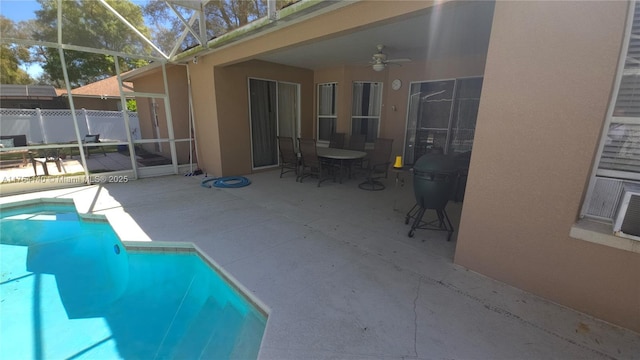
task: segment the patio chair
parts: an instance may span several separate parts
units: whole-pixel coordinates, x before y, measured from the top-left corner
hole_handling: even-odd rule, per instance
[[[330,138],[330,142],[329,147],[334,148],[344,148],[345,137],[345,133],[332,133],[331,137]]]
[[[316,141],[317,140],[300,138],[299,140],[299,149],[301,154],[302,164],[300,172],[298,176],[299,181],[302,183],[305,177],[314,176],[318,177],[318,188],[322,182],[330,178],[330,176],[333,172],[333,176],[334,182],[336,172],[331,170],[336,168],[329,163],[321,161],[317,154]]]
[[[298,177],[299,161],[298,156],[294,148],[294,143],[292,137],[284,137],[278,136],[278,141],[280,156],[280,166],[281,170],[280,177],[281,179],[283,175],[288,172],[294,171],[296,175],[296,180]]]
[[[361,151],[365,151],[366,135],[362,134],[352,134],[349,140],[348,146],[347,148],[351,150]]]
[[[376,174],[384,174],[385,179],[388,177],[388,170],[391,164],[390,156],[391,157],[393,139],[377,138],[374,143],[374,148],[366,164],[367,180],[359,184],[360,189],[372,191],[379,191],[385,189],[385,185],[376,179],[382,178],[380,177],[376,177]]]
[[[63,169],[62,162],[59,149],[48,149],[37,153],[37,157],[34,156],[34,152],[29,152],[29,157],[36,176],[38,175],[37,168],[37,164],[41,164],[45,176],[49,175],[47,164],[51,162],[56,164],[57,170],[61,173]]]
[[[87,144],[101,143],[100,138],[100,134],[86,134],[84,138],[82,143],[84,144],[85,149],[85,153],[87,157],[91,155],[89,149],[93,147],[86,145]],[[107,155],[105,150],[103,146],[99,146],[105,156]],[[96,146],[92,148],[97,148],[97,146]]]
[[[367,136],[363,134],[351,134],[351,137],[349,137],[349,143],[346,148],[350,150],[361,151],[365,151],[365,145],[367,140]],[[349,168],[349,172],[352,172],[354,168],[362,169],[362,163],[365,159],[360,159],[351,161],[351,167]]]

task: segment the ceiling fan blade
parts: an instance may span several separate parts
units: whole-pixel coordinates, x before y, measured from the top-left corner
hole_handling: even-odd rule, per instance
[[[394,63],[407,62],[411,62],[412,60],[408,58],[399,58],[397,59],[389,59],[384,62],[389,63]]]

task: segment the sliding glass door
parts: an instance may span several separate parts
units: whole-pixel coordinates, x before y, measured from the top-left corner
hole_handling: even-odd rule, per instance
[[[299,135],[299,85],[297,84],[249,78],[249,92],[252,156],[252,165],[254,169],[275,166],[279,165],[277,135],[286,136],[296,139]]]
[[[294,139],[294,147],[298,148],[296,139],[300,136],[300,112],[298,98],[299,100],[299,85],[292,83],[278,82],[278,136],[290,137]]]
[[[472,149],[483,77],[471,77],[424,82],[416,82],[411,84],[408,110],[405,147],[405,163],[412,164],[421,156],[432,151],[442,152],[448,154],[469,153]]]

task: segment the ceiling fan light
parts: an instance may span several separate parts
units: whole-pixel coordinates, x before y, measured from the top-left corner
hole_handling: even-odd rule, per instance
[[[376,63],[372,65],[373,69],[373,70],[377,72],[381,71],[385,69],[385,64],[381,63]]]

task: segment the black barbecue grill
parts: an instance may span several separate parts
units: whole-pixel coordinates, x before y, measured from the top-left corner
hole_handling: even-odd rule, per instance
[[[445,208],[452,194],[453,189],[458,173],[457,166],[454,158],[450,156],[441,154],[426,154],[419,158],[413,166],[413,180],[414,192],[416,203],[412,209],[407,213],[405,220],[406,225],[413,220],[408,236],[413,237],[416,229],[420,229],[444,231],[448,232],[448,236],[447,240],[449,241],[454,230]],[[424,222],[423,218],[426,210],[435,210],[438,219]]]

